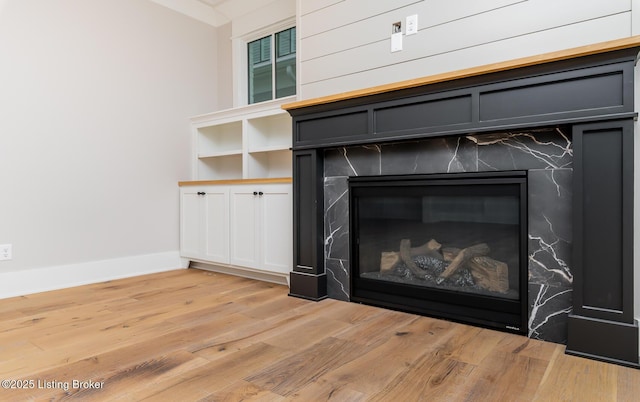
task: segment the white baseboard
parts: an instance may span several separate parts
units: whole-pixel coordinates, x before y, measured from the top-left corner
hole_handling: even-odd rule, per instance
[[[179,269],[188,267],[179,256],[179,251],[127,257],[73,264],[0,273],[0,299],[77,286],[136,276]]]

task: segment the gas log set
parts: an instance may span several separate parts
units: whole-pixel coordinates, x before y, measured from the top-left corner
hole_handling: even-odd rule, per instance
[[[444,247],[437,240],[433,239],[418,247],[411,247],[411,239],[401,239],[398,251],[386,251],[381,253],[380,272],[362,273],[365,277],[396,282],[408,282],[425,286],[441,287],[469,288],[468,291],[479,293],[488,292],[506,294],[509,290],[508,264],[489,257],[491,251],[487,243],[477,243],[461,249],[454,247]]]

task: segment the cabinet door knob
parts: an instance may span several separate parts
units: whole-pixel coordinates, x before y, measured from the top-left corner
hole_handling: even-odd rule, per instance
[[[254,196],[258,195],[258,192],[254,191],[253,194]]]
[[[197,195],[202,196],[206,194],[205,192],[197,192]]]
[[[264,194],[261,190],[259,193],[258,191],[258,195],[261,196]]]

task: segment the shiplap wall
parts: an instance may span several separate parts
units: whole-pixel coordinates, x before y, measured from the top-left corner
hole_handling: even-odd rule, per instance
[[[630,36],[632,31],[631,0],[394,0],[373,2],[369,0],[298,0],[299,21],[298,26],[300,67],[298,74],[301,100],[451,71]],[[417,13],[419,20],[419,34],[403,37],[403,51],[390,53],[391,23],[402,20],[404,32],[405,17]]]

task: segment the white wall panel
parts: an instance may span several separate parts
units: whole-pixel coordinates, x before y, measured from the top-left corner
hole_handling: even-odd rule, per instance
[[[375,85],[428,75],[434,70],[441,72],[454,70],[628,36],[631,35],[630,0],[597,1],[567,0],[560,2],[550,0],[504,1],[483,2],[484,9],[469,0],[464,7],[446,1],[424,1],[404,6],[404,2],[396,2],[390,11],[357,21],[352,24],[301,39],[301,99],[314,98],[316,91],[310,92],[315,83],[321,83],[323,95]],[[404,51],[390,53],[390,23],[416,12],[419,16],[420,33],[404,37]],[[472,59],[463,57],[459,62],[453,62],[457,57],[448,53],[480,53]],[[488,46],[496,50],[492,52],[471,52],[476,47],[482,49]],[[319,12],[302,18],[302,28]],[[427,74],[421,66],[425,64],[430,66],[434,64],[438,67],[430,67]],[[346,82],[347,86],[336,87],[333,82]],[[521,43],[521,47],[509,46],[508,42]],[[346,6],[341,3],[322,11]],[[352,19],[357,20],[359,15],[353,15]],[[549,35],[540,34],[550,30]],[[443,64],[442,60],[452,60]],[[359,3],[353,0],[346,3]],[[370,15],[370,10],[363,13]]]
[[[301,36],[305,52],[305,60],[311,59],[351,49],[380,41],[389,41],[392,23],[399,21],[405,24],[405,17],[415,14],[419,15],[419,29],[422,31],[473,16],[526,1],[527,0],[500,0],[479,2],[471,0],[461,0],[456,3],[457,7],[451,7],[451,3],[428,1],[413,3],[403,7],[395,8],[387,13],[375,15],[369,18],[353,21],[347,25],[309,36]],[[301,23],[304,29],[307,20],[303,16]]]
[[[304,60],[316,59],[324,56],[346,52],[365,46],[377,43],[384,42],[389,43],[392,22],[401,21],[408,15],[419,13],[416,4],[394,10],[388,13],[375,16],[368,19],[357,21],[345,27],[334,29],[310,36],[301,38],[301,48],[304,49]],[[385,55],[389,52],[389,46],[387,43]],[[304,19],[302,23],[304,27]]]
[[[334,29],[341,28],[347,28],[354,22],[367,19],[380,14],[384,14],[392,10],[404,7],[410,5],[424,2],[426,0],[404,0],[382,1],[358,0],[346,0],[321,9],[314,13],[303,17],[299,31],[300,37],[304,38]]]
[[[482,13],[490,13],[497,9],[522,3],[526,3],[533,0],[492,0],[488,1],[468,0],[458,0],[454,1],[438,0],[427,0],[419,6],[421,10],[420,18],[421,18],[420,24],[427,28],[446,23],[462,18]]]
[[[578,24],[572,24],[549,30],[545,30],[476,46],[460,49],[456,51],[440,53],[432,56],[406,60],[331,78],[303,83],[301,91],[304,95],[303,99],[307,99],[415,78],[473,67],[538,54],[580,46],[586,44],[615,39],[628,36],[630,23],[630,13],[624,13],[605,18],[594,19]]]

